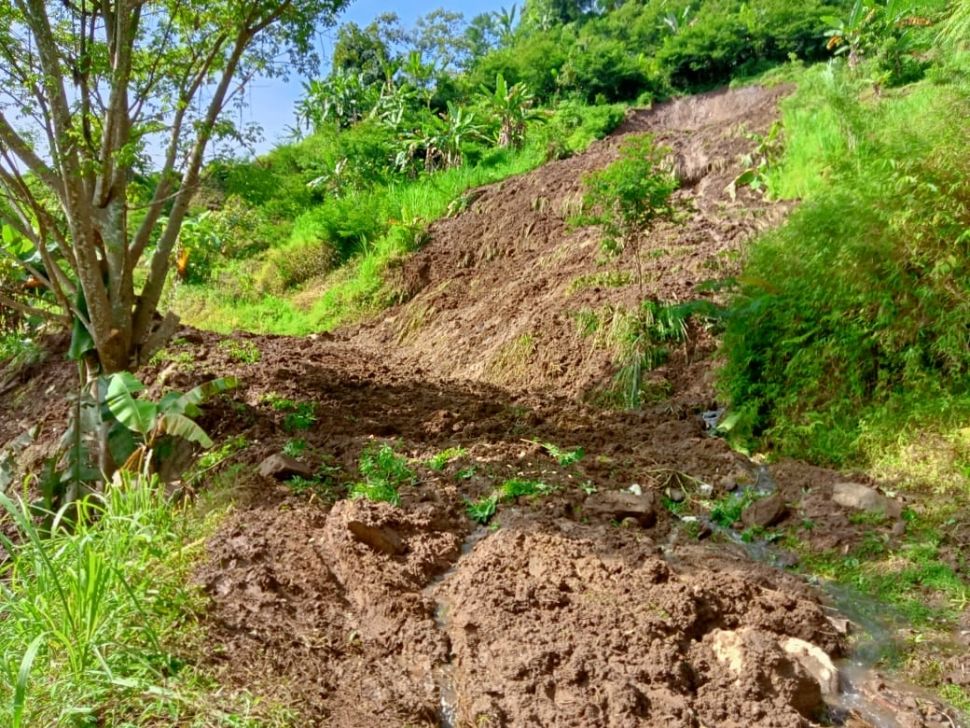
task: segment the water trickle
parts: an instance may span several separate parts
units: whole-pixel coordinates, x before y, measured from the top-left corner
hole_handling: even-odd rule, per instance
[[[430,597],[436,604],[434,618],[437,628],[448,638],[450,623],[450,605],[441,593],[441,586],[457,569],[462,558],[472,551],[475,545],[489,534],[487,528],[481,527],[471,532],[462,544],[460,556],[446,571],[434,578],[424,590],[424,594]],[[454,669],[449,648],[449,657],[447,661],[436,666],[433,670],[433,679],[439,694],[438,723],[439,728],[456,728],[458,720],[458,699],[454,676]]]
[[[866,684],[883,683],[876,666],[895,650],[898,619],[885,605],[854,590],[836,584],[816,581],[816,585],[825,596],[831,616],[847,619],[853,629],[853,639],[850,654],[838,662],[841,693],[827,698],[836,725],[859,725],[859,718],[867,728],[904,728],[912,723],[900,721],[900,706],[865,688]],[[761,540],[746,541],[732,529],[722,527],[705,519],[705,524],[715,533],[741,548],[753,560],[781,570],[787,565],[785,553],[770,542]],[[918,687],[886,681],[895,692],[905,697],[921,698],[939,706],[939,699]],[[769,493],[777,487],[765,467],[759,466],[756,471],[758,479],[755,487]],[[665,559],[675,564],[676,529],[665,549]],[[945,709],[945,714],[953,728],[966,728],[951,709]]]

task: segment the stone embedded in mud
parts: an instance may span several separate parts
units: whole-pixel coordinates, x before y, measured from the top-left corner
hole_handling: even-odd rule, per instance
[[[639,496],[629,492],[615,491],[606,491],[592,494],[586,498],[584,506],[584,513],[593,516],[604,517],[619,521],[629,518],[635,519],[642,527],[648,528],[653,526],[657,519],[657,506],[655,494],[650,491]]]
[[[777,525],[787,517],[790,512],[781,495],[774,495],[756,501],[747,507],[742,514],[742,522],[747,527],[758,527],[767,528]]]
[[[781,646],[784,651],[798,661],[805,670],[818,682],[823,696],[836,695],[840,692],[839,675],[838,670],[827,653],[819,647],[801,639],[791,637],[781,640]]]
[[[800,660],[784,651],[775,636],[754,628],[744,627],[736,630],[715,629],[706,639],[716,660],[734,676],[736,683],[742,690],[747,686],[757,686],[760,691],[777,696],[804,717],[812,718],[819,714],[823,706],[822,688],[816,679],[804,668]]]
[[[902,505],[898,502],[883,495],[873,488],[858,483],[848,482],[834,484],[832,499],[836,503],[846,508],[870,512],[881,512],[887,517],[895,519],[900,517],[902,512]]]
[[[400,535],[393,528],[372,526],[356,520],[347,522],[347,528],[354,536],[358,540],[375,550],[392,556],[406,553],[407,547]]]
[[[262,477],[282,481],[297,477],[309,478],[313,476],[313,470],[307,465],[282,453],[278,453],[265,458],[260,465],[258,471]]]

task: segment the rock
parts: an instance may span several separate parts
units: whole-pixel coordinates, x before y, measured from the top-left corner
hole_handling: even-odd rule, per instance
[[[883,495],[873,488],[858,483],[848,482],[836,483],[833,489],[832,501],[846,508],[869,512],[880,512],[890,518],[897,519],[902,515],[902,505],[898,502]]]
[[[739,677],[744,673],[746,653],[744,646],[743,632],[739,631],[719,630],[712,632],[711,647],[718,662],[727,666],[729,670]]]
[[[826,652],[817,646],[798,638],[790,637],[780,641],[781,646],[784,652],[794,658],[818,683],[823,696],[837,695],[840,691],[839,672]]]
[[[392,528],[385,526],[381,527],[369,525],[355,520],[347,522],[347,527],[357,540],[375,550],[392,556],[402,554],[407,551],[407,547],[400,535]]]
[[[785,550],[779,550],[776,554],[773,563],[775,567],[783,569],[793,568],[799,564],[799,557],[793,552]]]
[[[643,490],[640,484],[634,482],[628,489],[629,492],[635,495],[639,496],[643,496]]]
[[[738,480],[733,476],[729,475],[721,478],[719,482],[720,488],[726,492],[734,492],[738,487]]]
[[[313,470],[307,465],[291,457],[281,453],[277,453],[266,458],[260,465],[258,471],[262,477],[279,481],[284,481],[295,477],[312,478]]]
[[[623,491],[606,491],[592,494],[585,499],[584,512],[589,515],[609,518],[621,521],[627,518],[633,518],[643,527],[648,528],[656,524],[657,514],[657,508],[656,499],[652,491],[639,495]]]
[[[751,627],[744,627],[737,630],[714,629],[705,640],[710,646],[716,660],[734,676],[737,685],[743,690],[756,686],[759,690],[776,694],[807,719],[817,715],[824,704],[821,686],[796,657],[785,652],[781,647],[776,636]]]
[[[679,488],[670,488],[667,492],[668,498],[674,503],[680,503],[684,501],[686,496],[683,490]]]
[[[776,525],[786,518],[789,512],[788,508],[783,499],[780,495],[773,495],[756,501],[745,509],[742,515],[742,522],[747,527],[757,527],[768,528]]]
[[[851,627],[851,623],[848,619],[830,616],[826,616],[827,619],[839,635],[846,636],[850,633]]]

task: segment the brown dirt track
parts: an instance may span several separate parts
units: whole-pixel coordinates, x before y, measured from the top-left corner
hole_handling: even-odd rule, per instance
[[[611,162],[623,132],[652,131],[675,151],[685,184],[680,199],[694,210],[683,224],[658,230],[647,257],[649,293],[666,302],[697,298],[699,282],[737,274],[744,243],[786,212],[744,188],[733,201],[724,188],[743,169],[739,157],[755,146],[747,134],[769,128],[784,90],[757,88],[711,94],[635,113],[617,134],[577,156],[485,189],[464,213],[433,225],[431,242],[399,270],[399,284],[410,299],[371,325],[308,340],[240,335],[261,350],[258,363],[239,363],[216,335],[189,331],[171,352],[191,352],[194,365],[161,365],[145,375],[160,388],[188,386],[211,376],[238,375],[239,391],[207,408],[204,425],[217,441],[243,434],[249,446],[236,456],[239,502],[211,542],[198,578],[212,600],[204,620],[213,650],[209,660],[223,682],[299,708],[303,724],[346,728],[424,726],[590,726],[789,727],[819,724],[869,725],[861,715],[826,709],[818,685],[780,643],[791,637],[806,641],[838,659],[847,647],[819,593],[797,576],[756,562],[728,540],[691,540],[674,515],[659,506],[649,528],[596,515],[588,498],[637,485],[648,494],[713,485],[713,498],[757,477],[755,465],[706,432],[699,413],[713,405],[711,337],[702,330],[658,372],[670,396],[638,413],[604,410],[583,401],[612,375],[611,353],[579,337],[569,313],[584,308],[633,305],[637,286],[580,288],[573,281],[599,271],[595,230],[569,230],[566,221],[583,173]],[[419,482],[402,490],[402,506],[303,496],[255,474],[255,466],[293,436],[265,397],[269,393],[314,404],[317,421],[306,433],[308,465],[335,467],[334,482],[353,482],[359,453],[370,441],[392,441],[414,464]],[[810,512],[820,537],[848,544],[877,528],[890,539],[890,527],[857,526],[828,498],[839,475],[792,462],[768,469],[795,520]],[[465,513],[465,500],[480,498],[509,477],[527,477],[555,486],[552,495],[500,505],[496,529],[476,529]],[[921,700],[899,711],[900,726],[949,725],[932,703]],[[578,464],[561,467],[534,442],[585,448]],[[453,445],[468,453],[438,473],[421,463]],[[509,363],[508,349],[525,335],[533,342],[521,359]],[[396,547],[383,550],[359,533],[384,533]]]

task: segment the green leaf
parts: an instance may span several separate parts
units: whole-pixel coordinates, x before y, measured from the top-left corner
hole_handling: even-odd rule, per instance
[[[20,663],[17,682],[15,687],[12,710],[12,728],[19,728],[23,725],[24,711],[26,702],[27,686],[31,670],[34,662],[46,636],[44,632],[35,637],[28,647]]]
[[[154,403],[136,399],[135,395],[144,390],[145,386],[129,372],[121,372],[113,375],[109,381],[106,402],[113,416],[126,427],[131,430],[147,437],[155,427],[158,414],[158,406]]]
[[[193,442],[207,449],[213,446],[213,442],[199,425],[184,415],[177,413],[164,413],[159,420],[159,428],[161,432]]]
[[[67,355],[68,359],[75,361],[80,360],[87,353],[95,349],[94,341],[88,329],[79,318],[74,317],[71,341]]]
[[[198,405],[210,397],[238,387],[239,379],[232,377],[226,377],[213,380],[202,384],[182,395],[170,394],[163,397],[160,403],[160,410],[165,413],[188,414],[193,415],[198,412]]]

